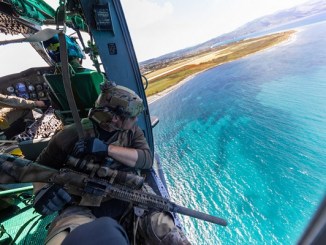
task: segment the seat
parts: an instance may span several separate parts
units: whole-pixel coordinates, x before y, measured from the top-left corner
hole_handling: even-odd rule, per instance
[[[47,146],[51,138],[46,138],[42,139],[36,139],[19,142],[19,147],[21,150],[24,156],[24,158],[34,161],[35,161],[44,148]]]
[[[100,93],[100,89],[99,85],[103,80],[103,76],[102,74],[92,70],[85,69],[81,72],[72,74],[70,78],[73,92],[76,103],[79,113],[80,117],[86,117],[88,113],[88,109],[93,107],[95,102],[97,98]],[[46,82],[50,89],[50,95],[55,105],[54,108],[60,111],[63,117],[63,123],[66,124],[73,122],[71,118],[71,113],[68,102],[67,97],[65,93],[63,81],[61,74],[43,74],[44,78]],[[19,147],[26,159],[35,160],[41,152],[47,145],[51,138],[43,138],[41,139],[35,139],[23,141],[19,143]]]
[[[104,76],[96,71],[85,69],[84,71],[76,73],[71,74],[70,78],[75,101],[81,117],[87,117],[88,109],[93,107],[95,102],[100,92],[100,84],[103,80]],[[63,81],[61,74],[45,74],[44,77],[50,89],[50,94],[55,103],[59,108],[55,108],[65,112],[70,110],[67,98],[65,93]]]

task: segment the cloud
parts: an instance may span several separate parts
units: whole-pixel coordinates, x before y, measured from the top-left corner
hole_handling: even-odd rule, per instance
[[[127,20],[128,24],[134,29],[140,29],[145,28],[165,19],[174,12],[174,8],[171,2],[165,1],[161,3],[156,2],[152,0],[122,0],[122,3]]]

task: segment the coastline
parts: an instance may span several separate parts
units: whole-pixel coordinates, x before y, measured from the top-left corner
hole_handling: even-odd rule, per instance
[[[194,74],[193,74],[184,79],[178,83],[162,91],[148,97],[147,96],[147,100],[148,104],[150,104],[162,98],[171,92],[172,92],[176,90],[187,82],[193,78],[198,74],[205,71],[206,70],[204,70]]]
[[[250,55],[257,54],[255,53],[269,51],[274,48],[278,46],[285,46],[290,44],[294,42],[296,39],[297,32],[301,32],[297,28],[295,31],[288,39],[273,45],[270,47],[261,50],[257,52],[252,53],[239,58],[220,63],[213,67],[207,68],[209,69],[204,69],[196,73],[192,74],[176,84],[168,88],[153,95],[148,96],[147,99],[148,104],[150,104],[162,98],[168,94],[176,90],[182,86],[197,75],[210,69],[226,63],[232,62],[239,59],[244,58]]]

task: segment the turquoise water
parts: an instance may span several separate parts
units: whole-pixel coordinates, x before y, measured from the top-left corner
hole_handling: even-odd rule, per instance
[[[181,205],[225,218],[229,223],[227,227],[222,227],[184,216],[181,219],[190,240],[195,244],[296,244],[326,191],[326,33],[326,21],[301,28],[293,42],[275,47],[263,52],[211,69],[196,76],[178,89],[150,105],[151,115],[157,115],[161,120],[154,130],[156,152],[160,155],[172,199]]]

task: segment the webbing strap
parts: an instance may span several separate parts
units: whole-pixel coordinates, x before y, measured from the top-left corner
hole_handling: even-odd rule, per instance
[[[133,245],[136,245],[136,235],[139,223],[140,217],[138,216],[136,216],[133,223]]]
[[[72,88],[70,78],[69,67],[67,55],[67,48],[65,36],[63,32],[61,32],[57,35],[59,36],[60,50],[60,56],[62,67],[62,74],[64,87],[67,98],[68,103],[71,110],[74,121],[78,134],[79,139],[85,138],[84,137],[84,132],[81,124],[81,120],[79,116],[78,111],[72,90]]]

